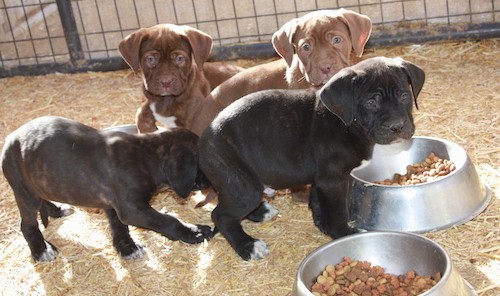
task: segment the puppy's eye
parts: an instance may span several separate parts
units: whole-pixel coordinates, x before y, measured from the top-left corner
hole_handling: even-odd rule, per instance
[[[336,45],[341,43],[342,41],[342,37],[338,36],[333,36],[331,40],[332,44]]]
[[[145,62],[151,67],[156,65],[157,63],[157,57],[153,55],[149,55],[145,57]]]
[[[408,101],[409,99],[409,94],[405,92],[401,94],[400,98],[400,102],[402,102],[403,103]]]
[[[179,65],[180,65],[184,64],[186,59],[185,58],[183,55],[176,55],[174,58],[175,63]]]
[[[303,50],[307,52],[311,51],[312,47],[309,43],[305,43],[301,46],[302,50]]]
[[[363,105],[365,109],[370,110],[375,110],[377,109],[379,104],[378,102],[380,101],[381,97],[380,95],[376,95],[372,98],[367,100]]]

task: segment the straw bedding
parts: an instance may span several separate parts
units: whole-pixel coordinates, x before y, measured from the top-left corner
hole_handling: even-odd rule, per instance
[[[220,234],[206,244],[194,245],[171,241],[153,232],[131,227],[132,237],[146,247],[147,255],[143,260],[125,261],[119,258],[111,244],[108,226],[104,213],[94,209],[76,209],[72,216],[51,220],[47,229],[41,228],[44,236],[59,248],[60,254],[53,263],[34,264],[31,260],[29,250],[19,228],[20,220],[11,189],[2,175],[0,182],[0,295],[288,295],[291,291],[296,270],[302,258],[317,247],[331,240],[314,227],[307,204],[293,201],[288,191],[282,191],[272,202],[281,212],[276,220],[260,224],[244,221],[243,226],[250,234],[267,241],[272,253],[263,260],[247,262],[240,260]],[[436,136],[454,141],[466,149],[475,164],[482,181],[490,186],[493,192],[492,201],[483,213],[468,223],[453,228],[425,234],[445,247],[461,275],[475,287],[480,295],[500,295],[500,289],[500,134],[499,125],[500,93],[500,39],[368,49],[364,57],[384,55],[389,57],[400,56],[423,67],[427,75],[427,80],[419,100],[419,110],[414,112],[417,128],[416,135]],[[55,74],[33,77],[14,77],[0,80],[0,146],[6,135],[28,120],[44,115],[58,115],[68,117],[97,128],[132,123],[134,114],[142,99],[140,92],[141,80],[126,70],[107,73]],[[195,197],[183,203],[168,190],[155,196],[152,202],[156,209],[174,214],[189,222],[210,224],[210,204],[200,209],[195,209]],[[235,61],[241,65],[248,66],[257,61]]]

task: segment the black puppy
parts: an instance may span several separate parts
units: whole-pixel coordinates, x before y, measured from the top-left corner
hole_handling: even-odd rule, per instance
[[[163,186],[168,185],[181,197],[186,198],[201,177],[198,167],[198,137],[193,133],[184,129],[139,135],[133,135],[120,132],[100,131],[71,120],[59,117],[40,117],[22,126],[7,137],[1,156],[3,173],[11,186],[21,215],[21,230],[30,247],[33,258],[37,261],[50,261],[55,259],[58,253],[56,247],[44,239],[38,227],[37,214],[40,210],[43,223],[47,226],[47,215],[57,214],[57,208],[49,200],[79,206],[104,209],[110,222],[114,248],[126,259],[137,259],[143,256],[143,249],[134,243],[129,234],[128,225],[154,230],[172,240],[180,240],[190,243],[198,243],[213,236],[211,227],[203,225],[193,225],[182,222],[174,217],[158,212],[150,206],[149,202],[153,195]]]
[[[240,220],[245,217],[255,221],[268,219],[269,214],[277,211],[262,200],[262,191],[265,184],[275,188],[292,188],[308,184],[312,184],[309,205],[313,214],[314,223],[326,234],[337,238],[354,232],[348,224],[349,219],[347,197],[349,174],[352,169],[371,157],[374,144],[387,144],[412,137],[414,130],[412,107],[423,85],[425,77],[424,71],[415,65],[399,58],[393,59],[379,57],[363,61],[356,65],[340,71],[318,92],[307,90],[273,90],[254,93],[238,100],[220,113],[200,138],[200,167],[218,193],[219,203],[212,213],[212,219],[216,227],[240,256],[245,260],[263,258],[269,252],[266,244],[247,235],[240,225]]]

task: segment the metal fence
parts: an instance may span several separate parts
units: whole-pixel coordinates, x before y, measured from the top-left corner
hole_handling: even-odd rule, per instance
[[[500,0],[494,0],[311,0],[100,0],[0,0],[0,77],[19,75],[33,75],[54,72],[103,71],[120,69],[126,67],[119,55],[117,46],[121,39],[137,29],[161,23],[172,23],[193,26],[211,35],[215,46],[212,59],[217,60],[244,58],[269,57],[275,54],[270,42],[272,34],[288,20],[314,10],[344,8],[356,11],[370,17],[374,25],[373,33],[368,46],[473,38],[500,38]]]

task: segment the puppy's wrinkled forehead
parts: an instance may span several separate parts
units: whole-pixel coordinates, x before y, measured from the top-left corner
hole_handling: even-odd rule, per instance
[[[392,85],[396,85],[402,87],[407,86],[408,82],[407,76],[403,70],[401,64],[401,62],[397,60],[394,61],[386,59],[388,60],[375,60],[365,64],[357,65],[361,67],[354,66],[353,68],[356,72],[358,77],[362,79],[364,82],[373,86],[388,87]]]
[[[300,22],[297,26],[296,32],[293,37],[292,43],[297,44],[301,39],[308,38],[312,38],[325,37],[328,32],[332,31],[345,34],[347,36],[349,36],[349,30],[346,24],[339,18],[334,18],[330,16],[322,15],[317,16],[309,18]]]
[[[146,52],[153,50],[160,52],[161,55],[165,56],[169,56],[172,51],[177,50],[181,50],[190,53],[191,49],[188,41],[184,38],[177,32],[173,31],[168,28],[159,28],[148,33],[148,36],[145,37],[141,45],[140,52],[140,57]]]

